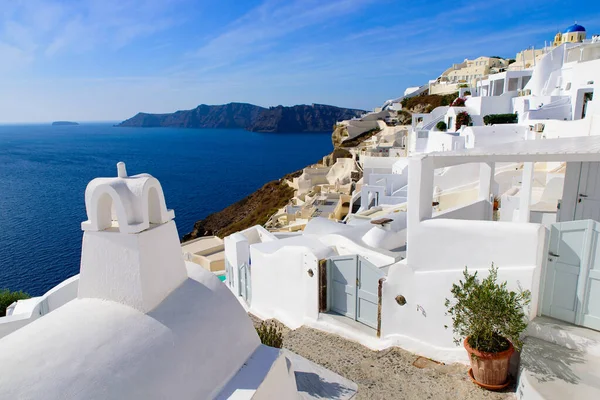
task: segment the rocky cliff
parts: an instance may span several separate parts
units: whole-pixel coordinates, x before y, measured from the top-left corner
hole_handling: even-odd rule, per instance
[[[317,132],[328,131],[337,121],[352,118],[365,112],[361,110],[342,108],[326,105],[298,105],[290,107],[281,106],[266,108],[244,103],[231,103],[223,105],[201,105],[191,110],[185,110],[167,114],[156,114],[140,113],[116,126],[123,127],[167,127],[190,128],[240,128],[258,132]]]
[[[277,106],[262,111],[258,116],[257,120],[248,129],[252,131],[265,132],[323,132],[330,131],[337,121],[349,119],[362,115],[364,111],[360,110],[341,108],[325,105],[312,104],[314,105],[299,105],[291,107]]]
[[[264,225],[272,214],[284,206],[291,200],[294,194],[294,189],[289,186],[285,183],[286,179],[290,180],[301,175],[302,170],[287,175],[280,180],[269,182],[259,189],[250,195],[218,212],[208,215],[205,219],[197,221],[194,225],[193,231],[183,236],[182,241],[187,241],[198,237],[214,235],[218,236],[222,238],[236,232],[250,227],[256,225]]]

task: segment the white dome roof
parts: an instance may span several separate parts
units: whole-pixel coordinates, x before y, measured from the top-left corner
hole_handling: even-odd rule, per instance
[[[145,314],[133,308],[116,302],[97,299],[77,299],[0,340],[0,352],[2,359],[0,366],[0,398],[45,399],[201,399],[214,397],[258,347],[260,342],[251,321],[237,300],[215,275],[192,263],[187,263],[189,278],[152,311]]]

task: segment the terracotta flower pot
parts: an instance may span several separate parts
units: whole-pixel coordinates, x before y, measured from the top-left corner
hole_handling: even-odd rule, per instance
[[[496,353],[483,352],[472,348],[468,343],[468,337],[464,341],[464,346],[469,355],[473,376],[476,382],[482,386],[492,389],[500,388],[504,386],[508,383],[508,375],[510,359],[514,351],[513,345],[509,343],[510,347],[504,351]]]

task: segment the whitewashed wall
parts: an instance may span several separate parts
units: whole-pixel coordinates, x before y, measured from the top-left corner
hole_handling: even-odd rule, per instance
[[[463,346],[456,346],[453,341],[452,320],[446,314],[445,299],[451,298],[450,288],[463,277],[464,265],[453,263],[452,257],[448,257],[447,264],[452,263],[451,269],[435,271],[423,271],[401,263],[391,266],[383,285],[381,338],[406,349],[430,358],[444,362],[457,362],[468,363],[468,356]],[[499,281],[508,281],[510,290],[522,288],[538,292],[539,269],[532,266],[515,269],[511,268],[503,268],[499,265]],[[471,274],[476,271],[482,279],[488,274],[489,266],[481,268],[468,267]],[[404,296],[407,303],[401,307],[395,299],[398,295]]]
[[[423,221],[409,233],[407,259],[391,267],[383,287],[382,312],[382,337],[420,354],[442,361],[468,361],[463,348],[454,346],[451,329],[445,329],[445,325],[451,326],[451,319],[445,315],[444,301],[451,296],[450,287],[461,278],[465,266],[485,277],[493,262],[499,269],[499,282],[508,281],[511,289],[528,289],[532,291],[532,302],[529,312],[530,319],[536,316],[539,292],[539,281],[543,260],[543,249],[546,230],[538,224],[527,224],[438,219]],[[399,295],[405,296],[407,304],[401,307],[394,298]]]
[[[292,329],[300,327],[306,319],[316,320],[318,316],[318,260],[330,256],[329,250],[322,245],[317,248],[299,245],[290,245],[273,250],[260,245],[251,246],[252,268],[251,280],[252,288],[252,298],[250,310],[261,318],[276,318]],[[296,239],[296,238],[282,240],[282,242]],[[312,270],[313,276],[309,276],[309,270]]]
[[[513,124],[497,124],[499,125],[485,126],[479,126],[465,127],[460,133],[460,135],[465,137],[465,147],[470,148],[490,146],[505,143],[524,140],[529,129],[528,126]]]
[[[465,105],[469,114],[483,116],[491,114],[501,114],[513,112],[512,107],[512,99],[518,95],[516,91],[505,93],[499,96],[493,96],[471,97],[467,98]]]

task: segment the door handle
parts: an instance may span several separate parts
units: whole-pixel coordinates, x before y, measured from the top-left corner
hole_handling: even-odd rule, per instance
[[[548,254],[553,257],[559,257],[559,255],[552,252],[549,252]]]
[[[579,197],[583,197],[584,198],[589,197],[587,195],[583,194],[579,194]]]

